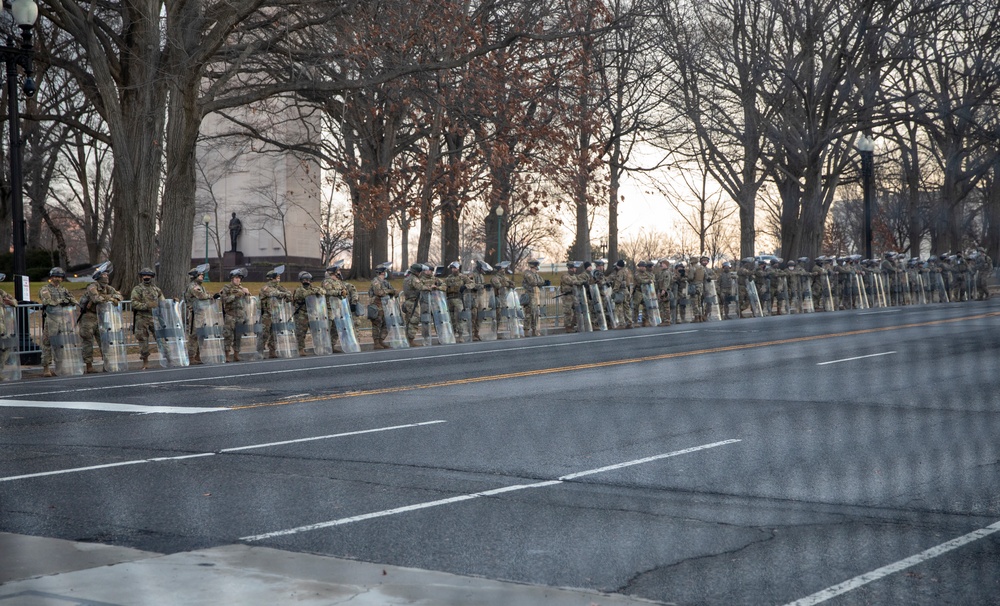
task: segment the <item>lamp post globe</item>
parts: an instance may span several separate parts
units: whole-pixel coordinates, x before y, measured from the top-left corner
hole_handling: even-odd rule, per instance
[[[498,206],[495,211],[498,220],[497,223],[497,263],[499,264],[502,260],[502,246],[503,224],[504,207]]]

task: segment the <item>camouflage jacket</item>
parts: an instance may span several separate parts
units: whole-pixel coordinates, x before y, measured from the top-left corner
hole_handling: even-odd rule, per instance
[[[164,300],[165,298],[160,288],[152,284],[138,283],[132,290],[130,294],[131,305],[133,312],[149,312],[158,306],[159,301]]]

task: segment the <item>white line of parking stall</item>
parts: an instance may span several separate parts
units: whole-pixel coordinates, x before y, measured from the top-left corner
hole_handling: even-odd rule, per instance
[[[283,441],[258,444],[235,447],[214,451],[167,457],[160,457],[116,462],[106,464],[73,468],[13,476],[0,477],[0,482],[6,482],[50,476],[61,475],[127,466],[151,463],[182,460],[205,457],[248,450],[338,438],[420,427],[446,423],[443,419],[431,421],[354,431],[320,436],[314,436]]]
[[[689,448],[575,473],[562,476],[558,479],[527,484],[515,485],[426,502],[344,518],[249,536],[241,537],[242,541],[255,542],[283,536],[291,535],[338,526],[425,509],[523,490],[553,486],[582,477],[700,451],[740,442],[740,438],[721,441]]]

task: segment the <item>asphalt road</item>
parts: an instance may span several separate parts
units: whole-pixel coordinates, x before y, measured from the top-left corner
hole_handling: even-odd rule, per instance
[[[462,345],[47,380],[35,379],[0,386],[0,531],[106,543],[165,553],[239,543],[542,585],[585,588],[678,604],[996,604],[1000,586],[1000,300],[982,302],[780,317]]]

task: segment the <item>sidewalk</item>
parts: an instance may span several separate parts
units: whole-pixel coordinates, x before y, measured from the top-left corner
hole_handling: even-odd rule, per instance
[[[513,583],[249,546],[241,544],[167,555],[105,545],[12,534],[0,533],[0,606],[95,606],[99,605],[212,606],[227,604],[246,606],[271,606],[293,603],[306,606],[349,604],[355,606],[425,605],[486,606],[539,605],[552,606],[610,606],[655,604],[649,601],[582,590],[554,588]]]

